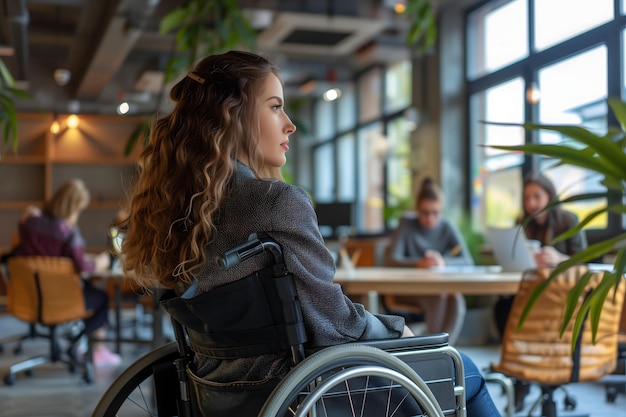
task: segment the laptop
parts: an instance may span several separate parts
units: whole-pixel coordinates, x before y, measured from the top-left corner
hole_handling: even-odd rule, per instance
[[[487,227],[487,238],[492,247],[495,260],[502,268],[502,272],[522,272],[528,269],[532,269],[536,267],[536,263],[534,259],[534,251],[540,247],[540,243],[535,240],[527,240],[521,227],[503,228]]]

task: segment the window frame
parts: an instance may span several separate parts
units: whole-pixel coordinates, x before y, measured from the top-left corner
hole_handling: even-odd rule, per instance
[[[464,62],[466,108],[468,112],[468,123],[475,119],[471,111],[470,100],[472,96],[521,75],[524,80],[526,91],[537,78],[538,70],[600,45],[607,47],[607,96],[625,98],[622,86],[622,73],[626,74],[622,54],[625,47],[622,43],[623,33],[626,29],[626,16],[622,14],[622,0],[614,0],[614,19],[597,27],[539,51],[534,50],[534,0],[528,0],[528,37],[529,53],[527,57],[490,73],[473,79],[469,78],[468,58]],[[620,215],[609,213],[606,228],[600,229],[586,229],[587,239],[591,242],[613,236],[624,228]],[[539,166],[541,155],[525,155],[522,165],[522,177]],[[537,106],[525,101],[525,120],[536,123],[538,119]],[[465,36],[467,40],[471,29],[469,19],[470,14],[489,3],[483,2],[467,10],[465,16]],[[471,186],[474,179],[472,168],[471,152],[468,152],[468,181],[466,185],[470,193],[470,201],[475,196]],[[525,131],[525,143],[537,143],[539,134],[535,131]],[[619,126],[615,118],[610,112],[607,116],[607,126]],[[468,125],[466,132],[466,140],[473,147],[471,132]],[[619,200],[622,196],[616,196],[609,200],[608,204]]]

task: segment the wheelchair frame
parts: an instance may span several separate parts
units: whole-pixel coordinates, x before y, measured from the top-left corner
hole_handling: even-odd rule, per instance
[[[424,417],[466,417],[464,373],[461,355],[447,343],[447,336],[433,335],[438,341],[444,339],[445,343],[433,348],[417,346],[415,350],[400,346],[406,339],[395,339],[391,341],[365,341],[333,346],[322,349],[299,361],[274,389],[258,415],[259,417],[300,416],[328,416],[327,405],[339,402],[348,406],[345,415],[364,415],[365,406],[372,403],[375,396],[386,398],[384,414],[391,417],[409,396],[416,402]],[[176,340],[146,354],[130,366],[118,377],[104,394],[91,417],[137,416],[134,412],[143,410],[147,416],[167,416],[194,417],[201,414],[193,401],[186,369],[192,355],[184,327],[172,317]],[[253,235],[250,241],[226,253],[222,259],[224,266],[235,264],[269,248],[275,258],[282,257],[282,252],[275,242]],[[449,362],[452,371],[444,379],[439,375],[430,375],[430,380],[424,381],[412,367],[409,359],[420,358],[425,353]],[[292,350],[294,358],[304,352],[301,346]],[[399,403],[392,408],[391,399]],[[431,336],[413,338],[427,340]],[[439,403],[446,403],[444,411]],[[438,392],[438,398],[430,387]]]

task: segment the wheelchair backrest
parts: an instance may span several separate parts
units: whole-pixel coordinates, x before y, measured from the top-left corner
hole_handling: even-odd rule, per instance
[[[247,242],[229,251],[223,255],[221,263],[227,269],[264,251],[271,251],[275,263],[262,270],[233,282],[189,298],[177,297],[170,293],[162,299],[161,303],[171,317],[184,326],[187,331],[192,351],[220,359],[231,359],[292,351],[295,363],[303,358],[303,345],[307,339],[300,305],[296,292],[293,276],[286,270],[280,246],[265,235],[253,234]]]

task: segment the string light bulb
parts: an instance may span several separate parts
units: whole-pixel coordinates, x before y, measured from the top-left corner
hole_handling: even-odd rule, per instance
[[[68,128],[76,128],[79,126],[80,122],[80,121],[77,115],[73,114],[69,116],[67,120],[67,124]]]
[[[60,131],[60,125],[58,121],[56,120],[54,120],[51,124],[49,130],[50,128],[50,133],[51,133],[55,135],[59,133]]]
[[[332,88],[323,93],[323,99],[326,101],[333,101],[341,97],[342,93],[342,91],[338,88]]]
[[[127,113],[130,109],[130,107],[128,103],[124,101],[125,102],[120,103],[117,108],[117,112],[119,115],[123,115]]]
[[[405,2],[401,1],[396,1],[393,7],[394,10],[396,14],[403,14],[406,10],[406,6]]]
[[[532,104],[536,104],[540,101],[541,97],[541,92],[536,82],[532,82],[529,86],[526,92],[526,98],[528,102]]]

